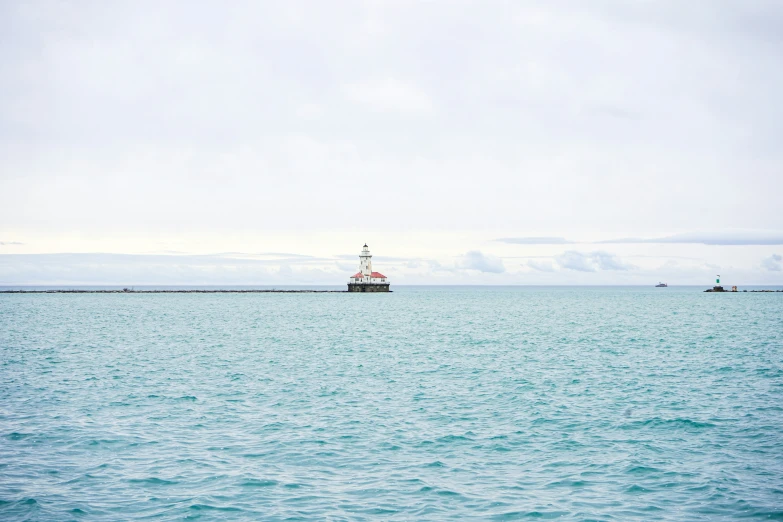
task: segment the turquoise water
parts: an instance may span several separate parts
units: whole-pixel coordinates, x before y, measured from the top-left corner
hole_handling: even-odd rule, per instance
[[[0,295],[0,520],[264,519],[403,520],[564,518],[576,520],[710,520],[740,517],[783,520],[783,294],[706,294],[695,288],[397,288],[393,294],[296,294]]]

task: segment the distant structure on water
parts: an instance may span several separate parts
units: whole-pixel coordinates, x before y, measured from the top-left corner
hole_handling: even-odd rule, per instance
[[[706,292],[727,292],[730,290],[725,290],[720,284],[720,275],[716,275],[716,285],[712,289],[708,289],[704,291]],[[730,291],[732,292],[736,292],[738,291],[737,286],[732,286]]]
[[[661,287],[664,288],[669,286],[666,283],[660,282],[654,287],[661,288]]]
[[[350,278],[348,284],[348,292],[389,292],[390,283],[386,276],[378,272],[372,271],[372,256],[366,243],[363,248],[360,254],[360,266],[359,271]]]

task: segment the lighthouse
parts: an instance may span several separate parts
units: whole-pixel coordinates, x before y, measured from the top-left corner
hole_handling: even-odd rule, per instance
[[[364,244],[359,256],[360,260],[359,271],[350,278],[348,284],[348,292],[389,292],[390,282],[386,276],[378,272],[373,271],[372,266],[372,255],[367,244]]]
[[[360,273],[364,276],[372,276],[372,256],[366,243],[360,254]]]

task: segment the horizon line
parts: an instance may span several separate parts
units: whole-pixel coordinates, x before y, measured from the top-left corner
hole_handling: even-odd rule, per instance
[[[120,283],[0,283],[0,288],[13,287],[121,287],[125,288],[136,287],[211,287],[215,288],[226,287],[331,287],[344,286],[348,284],[327,284],[323,283],[315,284],[204,284],[193,283],[181,284],[157,283],[138,283],[134,284]],[[513,284],[395,284],[396,287],[551,287],[555,286],[570,287],[626,287],[655,288],[656,284],[573,284],[561,283],[539,284],[511,283]],[[712,284],[668,284],[667,287],[712,287],[717,285]],[[783,286],[783,282],[779,284],[726,284],[721,286]]]

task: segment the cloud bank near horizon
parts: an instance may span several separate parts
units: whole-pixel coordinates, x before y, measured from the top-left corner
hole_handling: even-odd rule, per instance
[[[695,244],[715,246],[768,246],[783,245],[783,231],[769,230],[722,230],[724,231],[700,232],[691,232],[659,237],[647,238],[625,238],[594,241],[573,241],[558,237],[515,237],[495,239],[496,242],[511,244],[530,245],[586,244]]]
[[[714,246],[750,246],[783,245],[783,231],[751,230],[729,230],[725,231],[681,233],[669,236],[654,238],[631,238],[608,240],[596,242],[605,244],[638,243],[679,244],[698,244]]]
[[[358,266],[358,257],[354,264],[338,256],[314,256],[299,254],[273,258],[231,254],[192,255],[81,253],[66,254],[0,254],[0,285],[144,285],[343,285]],[[726,277],[737,284],[782,284],[783,257],[777,254],[755,260],[757,269],[720,266],[695,259],[642,259],[639,265],[633,264],[617,254],[601,250],[584,251],[570,250],[551,256],[534,256],[521,265],[512,263],[517,257],[503,258],[477,249],[442,261],[434,258],[404,259],[381,262],[376,268],[392,279],[393,284],[427,285],[432,284],[637,284],[644,285],[661,280],[674,284],[701,284],[711,281],[714,273],[731,274]]]

